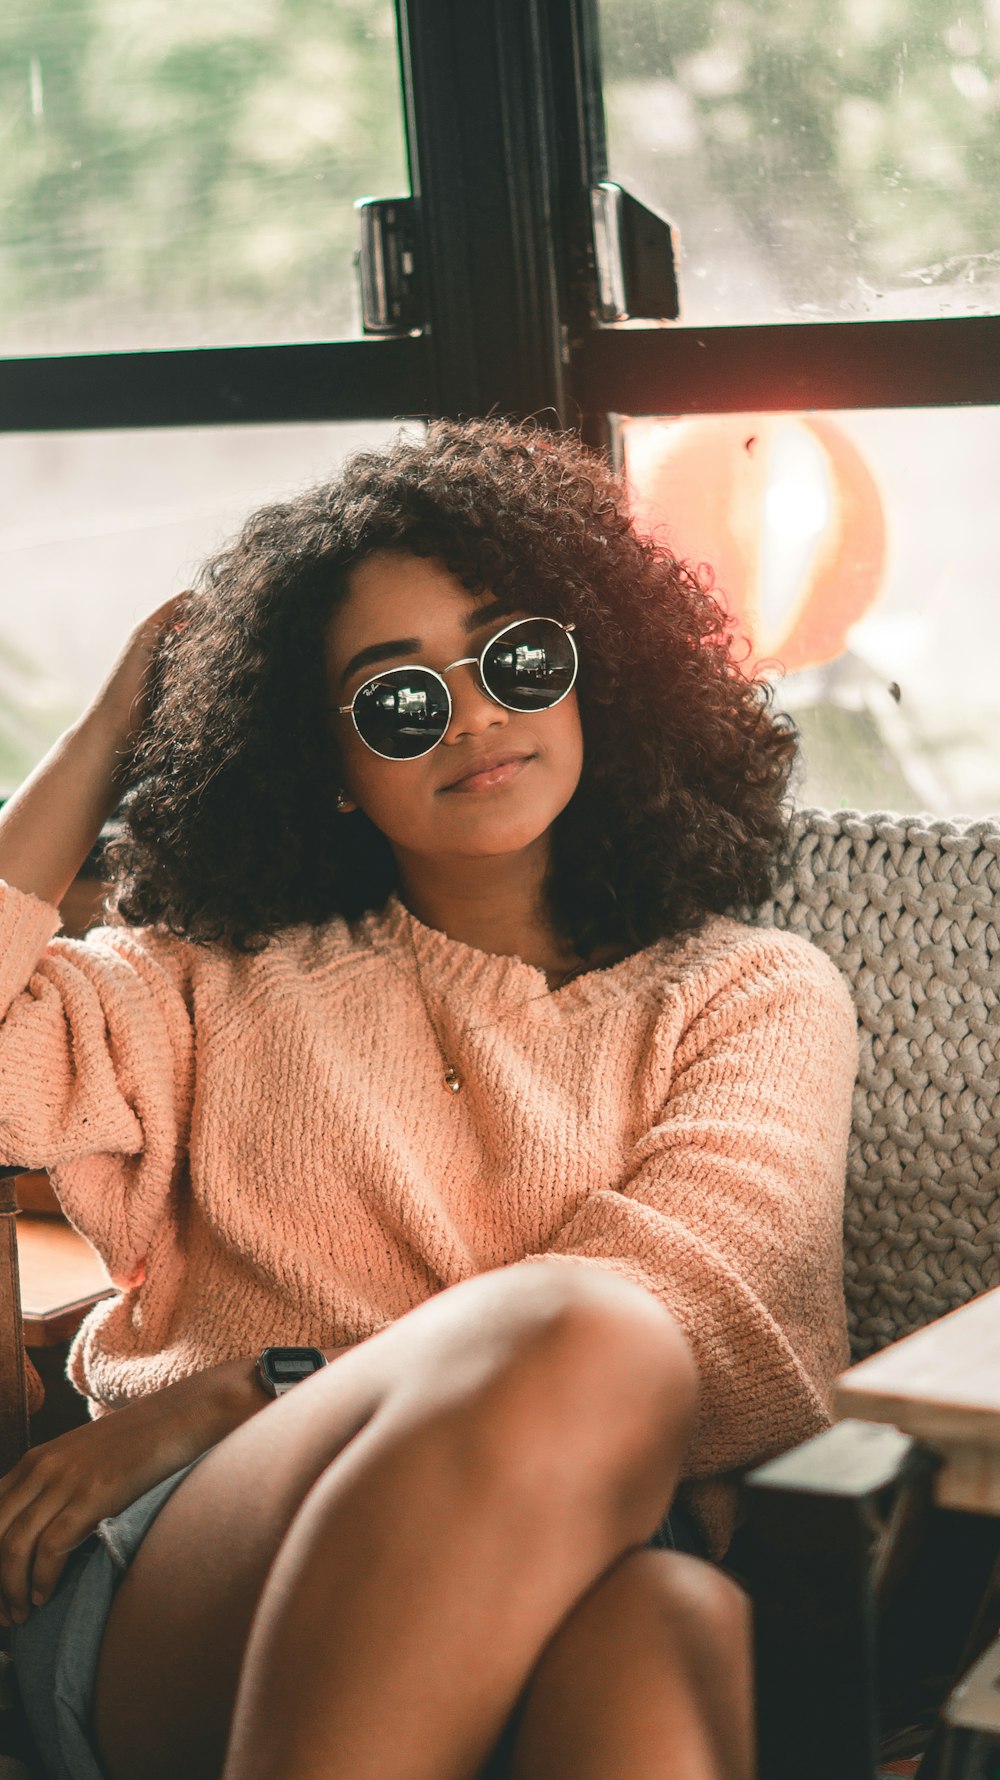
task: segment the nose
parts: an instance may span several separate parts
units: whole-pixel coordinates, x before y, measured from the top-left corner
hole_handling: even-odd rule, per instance
[[[452,702],[451,719],[443,740],[443,745],[451,745],[470,735],[484,733],[492,727],[506,728],[510,713],[489,696],[479,678],[478,663],[462,661],[449,673],[448,681]]]

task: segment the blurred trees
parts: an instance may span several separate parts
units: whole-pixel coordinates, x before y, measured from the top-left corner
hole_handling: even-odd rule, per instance
[[[55,682],[20,650],[7,640],[0,638],[0,799],[28,773],[54,738],[75,715]]]
[[[408,191],[392,0],[129,0],[45,0],[40,6],[7,8],[0,19],[0,107],[5,120],[0,172],[0,351],[77,350],[338,337],[355,331],[353,257],[358,233],[352,200],[364,195],[399,195]]]
[[[713,295],[687,280],[688,308],[706,320],[877,315],[993,311],[1000,296],[1000,253],[996,225],[996,193],[1000,185],[1000,7],[995,0],[682,0],[600,0],[613,175],[679,221],[691,275],[716,287]]]

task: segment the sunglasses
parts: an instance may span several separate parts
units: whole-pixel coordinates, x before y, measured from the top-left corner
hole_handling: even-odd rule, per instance
[[[551,710],[566,697],[575,683],[579,658],[571,632],[576,626],[541,617],[518,620],[506,625],[487,642],[478,657],[472,656],[452,662],[441,672],[416,664],[387,669],[361,684],[348,706],[336,707],[338,714],[350,714],[359,737],[372,752],[387,760],[409,760],[428,754],[443,739],[452,718],[452,698],[443,674],[461,665],[476,664],[483,691],[499,705],[516,712]]]

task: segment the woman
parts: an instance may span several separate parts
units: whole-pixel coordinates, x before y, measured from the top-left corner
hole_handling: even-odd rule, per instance
[[[13,1621],[20,1684],[57,1780],[470,1779],[747,1779],[753,1767],[745,1597],[720,1564],[732,1539],[738,1471],[826,1425],[830,1380],[846,1361],[839,1230],[856,1032],[850,1000],[832,965],[804,942],[727,918],[771,889],[794,741],[732,658],[723,611],[667,550],[634,534],[622,485],[573,439],[500,422],[434,423],[425,440],[353,458],[337,482],[256,515],[195,589],[141,626],[96,701],[2,814],[4,1026],[0,1032],[0,1160],[49,1166],[66,1213],[98,1247],[120,1292],[86,1319],[69,1364],[97,1419],[31,1453],[0,1485],[0,1601]],[[128,779],[126,834],[116,851],[118,922],[80,942],[52,940],[58,899]],[[320,1368],[273,1401],[262,1348],[322,1347]]]

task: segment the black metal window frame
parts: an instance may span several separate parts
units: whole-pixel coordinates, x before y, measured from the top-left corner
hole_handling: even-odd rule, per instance
[[[1000,404],[1000,317],[695,328],[653,321],[599,322],[589,191],[608,176],[596,0],[396,0],[415,243],[422,296],[421,325],[397,334],[312,344],[72,355],[0,360],[0,430],[12,432],[515,414],[535,414],[544,425],[577,426],[592,444],[612,441],[615,416],[765,410],[921,407]]]

